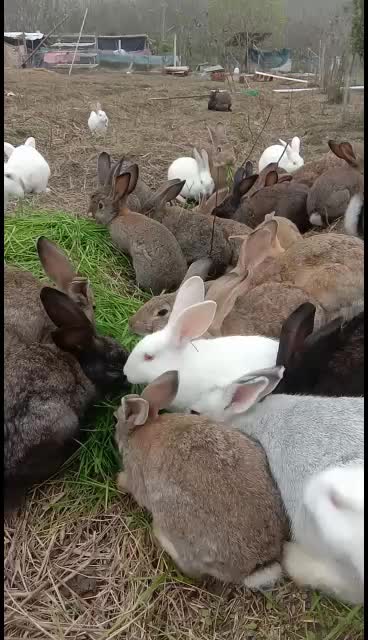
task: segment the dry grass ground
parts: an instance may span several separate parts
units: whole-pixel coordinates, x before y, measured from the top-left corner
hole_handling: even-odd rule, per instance
[[[97,409],[104,422],[103,446],[91,456],[84,448],[63,474],[33,492],[25,509],[5,525],[5,635],[6,639],[104,640],[360,640],[363,636],[362,611],[358,608],[350,608],[314,593],[300,591],[287,581],[279,588],[264,595],[211,583],[193,583],[179,574],[166,555],[161,553],[152,540],[149,518],[129,497],[120,495],[114,487],[114,474],[119,466],[111,448],[113,421],[111,406],[103,406]],[[139,162],[143,175],[153,187],[164,180],[169,161],[207,139],[205,125],[226,119],[230,139],[234,142],[239,159],[243,160],[249,153],[272,105],[273,109],[267,127],[252,152],[251,159],[255,161],[267,143],[296,134],[302,136],[306,160],[326,150],[326,140],[330,137],[363,139],[363,123],[359,99],[355,97],[345,126],[339,124],[339,108],[322,105],[322,97],[314,93],[294,94],[291,100],[271,92],[276,83],[253,85],[261,91],[259,97],[235,96],[233,114],[218,114],[206,111],[206,100],[148,101],[149,97],[203,93],[213,87],[213,83],[184,79],[143,76],[123,76],[115,72],[68,78],[54,73],[12,70],[5,73],[5,89],[17,95],[5,98],[5,140],[16,144],[33,134],[52,168],[51,193],[33,199],[32,206],[67,211],[81,216],[86,213],[89,194],[95,182],[96,154],[103,149],[109,149],[114,157],[128,152]],[[86,126],[90,102],[100,99],[111,120],[111,126],[105,140],[96,144]]]

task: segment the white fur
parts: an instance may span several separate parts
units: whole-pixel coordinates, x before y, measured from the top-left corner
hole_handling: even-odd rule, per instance
[[[186,181],[180,194],[182,198],[186,199],[190,198],[199,201],[202,196],[208,197],[213,193],[215,185],[210,172],[208,155],[205,150],[201,150],[201,155],[195,148],[193,151],[194,158],[188,157],[182,157],[175,160],[170,166],[168,170],[168,180],[177,179]]]
[[[243,585],[246,587],[253,590],[266,589],[272,587],[282,576],[282,569],[280,563],[275,563],[255,572],[243,580]]]
[[[6,164],[4,164],[4,211],[6,211],[9,200],[12,196],[18,198],[23,198],[25,194],[24,193],[24,186],[20,178],[17,178],[17,176],[6,170]]]
[[[311,224],[315,226],[323,226],[323,223],[320,214],[316,213],[312,213],[309,217]]]
[[[259,441],[266,453],[272,474],[280,490],[291,525],[292,539],[298,544],[287,547],[285,553],[285,568],[294,580],[300,584],[323,589],[353,603],[363,602],[364,582],[364,477],[363,450],[363,406],[361,398],[318,398],[303,396],[269,395],[277,385],[283,374],[283,368],[275,367],[267,371],[250,372],[227,386],[214,385],[192,408],[200,413],[206,413],[209,417],[235,427]]]
[[[363,199],[362,195],[358,193],[353,196],[350,201],[346,210],[344,218],[344,227],[347,234],[354,235],[358,235],[358,221],[361,210],[363,203]]]
[[[168,323],[164,329],[144,337],[134,348],[127,361],[124,370],[129,382],[137,384],[150,383],[167,370],[177,370],[179,374],[179,389],[172,407],[181,410],[195,409],[200,400],[205,413],[207,392],[217,384],[221,386],[228,384],[243,373],[258,368],[274,366],[278,350],[278,341],[260,336],[235,336],[212,339],[197,339],[207,331],[213,320],[217,304],[213,301],[204,301],[204,283],[198,276],[194,276],[185,282],[179,290]],[[148,355],[153,358],[148,361],[144,357]]]
[[[29,137],[25,143],[11,150],[12,145],[4,142],[4,152],[7,156],[8,160],[4,165],[4,188],[6,188],[8,195],[15,195],[18,197],[23,197],[24,193],[39,193],[47,191],[47,187],[50,174],[50,169],[48,164],[36,147],[34,137]]]
[[[102,134],[106,133],[108,127],[109,121],[106,113],[101,108],[101,106],[98,102],[96,110],[91,111],[88,121],[88,126],[92,134]]]
[[[309,549],[314,550],[325,558],[329,553],[336,557],[347,558],[355,569],[360,580],[364,583],[364,467],[360,463],[343,468],[333,467],[313,476],[306,485],[304,496],[304,504],[307,512],[317,528],[318,536],[308,536],[308,529],[301,528],[298,533],[299,537]]]
[[[294,137],[289,145],[284,141],[280,139],[281,145],[272,145],[264,150],[260,158],[259,163],[259,172],[263,170],[268,164],[278,162],[280,167],[289,173],[293,173],[299,168],[304,165],[304,161],[300,154],[300,140],[298,137]],[[286,151],[283,153],[285,147],[286,145]],[[281,154],[282,156],[280,161]]]

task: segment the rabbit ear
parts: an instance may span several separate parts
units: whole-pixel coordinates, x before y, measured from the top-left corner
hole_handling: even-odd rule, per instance
[[[210,258],[201,258],[192,263],[188,269],[186,274],[182,282],[182,286],[186,281],[195,276],[200,277],[202,281],[205,281],[213,264],[213,260]],[[196,300],[196,302],[203,301],[203,296],[200,300]],[[204,292],[204,285],[203,290]]]
[[[123,422],[128,423],[130,427],[136,426],[140,426],[145,424],[149,415],[149,402],[142,397],[133,395],[129,395],[122,398],[121,405],[117,411],[115,416],[119,422],[121,419]]]
[[[175,321],[182,311],[191,306],[200,302],[203,302],[205,294],[205,289],[203,279],[196,275],[187,279],[185,278],[177,293],[176,297],[170,317],[169,324]]]
[[[104,151],[99,154],[97,163],[97,167],[98,183],[102,186],[108,183],[110,174],[111,166],[111,158],[108,153]]]
[[[68,296],[59,290],[48,287],[42,287],[40,294],[41,301],[47,313],[52,321],[57,327],[62,328],[80,327],[85,330],[89,330],[93,336],[94,330],[91,323],[76,303]]]
[[[283,376],[284,372],[284,367],[275,367],[267,369],[261,370],[246,375],[229,386],[225,393],[227,397],[227,403],[226,410],[229,415],[243,414],[258,401],[271,393],[276,388]]]
[[[139,168],[137,164],[132,164],[129,168],[130,178],[128,190],[128,194],[132,193],[135,189],[138,181],[139,175]]]
[[[32,146],[30,147],[36,148],[36,144],[35,139],[34,137],[31,137],[27,138],[24,144],[27,146]]]
[[[249,286],[249,281],[246,277],[248,272],[239,274],[234,270],[211,283],[206,295],[206,300],[211,300],[215,301],[217,306],[215,316],[211,326],[211,333],[214,335],[220,334],[222,325],[225,319],[232,310],[238,297],[243,294]]]
[[[264,186],[268,187],[277,184],[278,180],[278,174],[276,170],[274,169],[270,169],[266,174],[264,178]]]
[[[129,189],[131,177],[130,173],[127,172],[122,174],[115,177],[113,193],[114,204],[115,203],[129,195]]]
[[[348,142],[344,142],[338,143],[332,140],[328,140],[328,144],[332,152],[338,157],[346,161],[350,165],[355,167],[358,164],[357,159],[351,144]]]
[[[279,137],[279,142],[280,142],[282,146],[287,146],[288,143],[280,138]]]
[[[173,179],[168,181],[152,195],[144,205],[144,210],[146,211],[155,208],[159,208],[169,202],[175,199],[179,195],[185,184],[185,180]]]
[[[202,158],[197,149],[195,147],[193,150],[193,156],[197,163],[199,168],[203,167],[202,166]]]
[[[65,291],[73,280],[78,275],[75,271],[70,261],[59,247],[42,235],[37,241],[37,251],[42,265],[45,272],[56,285],[61,290]]]
[[[215,316],[217,304],[213,301],[205,301],[187,308],[172,322],[172,314],[170,317],[168,325],[170,333],[171,340],[177,348],[184,346],[189,342],[202,336],[208,330]]]
[[[294,137],[293,137],[290,145],[293,150],[297,153],[299,154],[300,150],[300,138],[296,136]]]
[[[166,408],[171,405],[175,398],[179,387],[179,378],[178,371],[167,371],[161,375],[145,388],[141,396],[149,405],[149,415],[151,419],[157,417],[159,411]]]
[[[207,169],[209,170],[209,161],[208,154],[206,150],[202,149],[201,152],[202,162],[202,166]]]
[[[4,142],[4,154],[9,158],[13,152],[15,148],[14,146],[9,143]]]
[[[313,332],[316,308],[311,302],[307,302],[300,305],[295,311],[291,313],[282,326],[276,363],[278,365],[288,366],[294,354],[302,350],[307,336]]]
[[[98,101],[96,104],[96,112],[101,110],[101,105]]]
[[[234,184],[233,190],[234,194],[235,195],[239,195],[241,199],[253,186],[257,180],[258,178],[258,174],[254,174],[243,178],[239,184]]]

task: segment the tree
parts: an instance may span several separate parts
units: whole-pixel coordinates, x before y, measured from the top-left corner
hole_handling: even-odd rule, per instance
[[[352,48],[353,54],[357,54],[364,61],[364,7],[363,0],[353,0],[352,34],[351,32]]]

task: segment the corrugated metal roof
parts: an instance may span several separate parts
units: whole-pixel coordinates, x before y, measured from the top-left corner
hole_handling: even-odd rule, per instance
[[[26,39],[31,41],[36,40],[42,39],[44,36],[44,34],[38,31],[39,32],[4,32],[4,37],[17,40],[23,39],[24,35]]]

